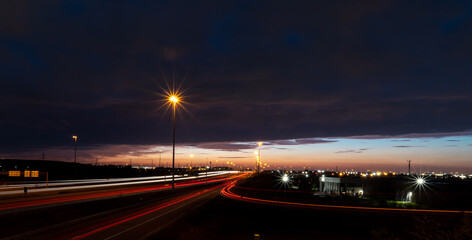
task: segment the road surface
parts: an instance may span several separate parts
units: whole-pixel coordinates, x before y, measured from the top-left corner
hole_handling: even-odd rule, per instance
[[[26,211],[22,213],[3,214],[2,222],[8,219],[16,221],[24,218],[24,223],[11,223],[3,224],[2,227],[11,227],[7,239],[135,239],[137,235],[145,237],[143,233],[152,235],[185,214],[189,210],[201,204],[218,195],[222,187],[241,175],[232,175],[224,178],[220,178],[200,184],[189,184],[184,188],[178,189],[174,192],[168,191],[152,195],[145,195],[132,198],[120,199],[114,201],[106,200],[90,202],[85,205],[75,204],[61,209],[76,216],[62,219],[61,213],[57,209],[36,211]],[[57,218],[43,218],[50,224],[36,224],[45,213],[55,215]],[[87,211],[82,206],[100,209],[93,213],[82,214]],[[111,207],[107,205],[114,205],[117,207]]]

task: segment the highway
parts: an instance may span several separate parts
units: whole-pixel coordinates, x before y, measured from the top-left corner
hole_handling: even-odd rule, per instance
[[[181,216],[185,215],[188,210],[200,205],[212,198],[219,195],[221,188],[238,177],[242,174],[228,174],[223,177],[216,178],[198,184],[193,182],[187,183],[181,183],[180,188],[173,192],[170,191],[162,192],[158,195],[150,195],[144,199],[140,197],[125,201],[120,201],[119,207],[105,208],[109,204],[115,204],[111,201],[99,201],[88,203],[87,207],[93,204],[103,206],[106,211],[101,211],[83,216],[79,214],[75,217],[61,220],[55,222],[51,219],[51,224],[44,224],[40,227],[36,227],[34,222],[36,218],[30,217],[32,223],[19,226],[12,224],[12,228],[16,227],[21,229],[9,231],[11,235],[5,239],[136,239],[136,236],[146,237],[143,233],[150,235],[154,234]],[[10,218],[8,214],[3,218],[15,219],[28,219],[29,214],[43,215],[45,213],[59,215],[58,211],[54,210],[44,210],[37,212],[30,212],[25,215],[20,214],[17,216],[13,214],[14,218]],[[66,209],[73,209],[75,205],[71,205]],[[81,206],[78,206],[76,211],[80,211]],[[3,227],[8,226],[8,224],[4,224]],[[41,215],[36,217],[41,219]]]
[[[172,178],[171,174],[166,176],[143,177],[129,178],[96,179],[74,180],[67,180],[55,181],[47,183],[43,181],[35,183],[27,182],[29,183],[21,183],[21,182],[14,184],[0,186],[0,196],[18,194],[22,194],[24,187],[27,187],[29,193],[36,193],[52,191],[59,191],[68,190],[66,191],[86,189],[87,190],[94,188],[112,187],[121,186],[143,184],[158,183],[169,182]],[[235,173],[238,171],[219,171],[217,172],[199,173],[199,176],[175,175],[175,180],[185,180],[202,178]]]
[[[34,189],[25,194],[21,191],[19,194],[16,190],[5,192],[0,199],[0,214],[3,214],[52,206],[71,204],[75,204],[81,202],[102,200],[116,198],[120,198],[135,195],[147,194],[160,191],[165,191],[171,189],[171,185],[169,180],[162,179],[152,180],[128,181],[117,183],[97,184],[76,186]],[[190,187],[196,185],[201,185],[220,181],[229,175],[235,174],[235,171],[227,171],[225,172],[215,172],[209,175],[191,176],[183,176],[177,177],[175,187],[180,188]]]

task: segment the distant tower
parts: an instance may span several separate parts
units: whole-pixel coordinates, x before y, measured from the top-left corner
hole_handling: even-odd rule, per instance
[[[44,162],[45,158],[45,155],[43,151],[42,155],[42,159]]]
[[[412,174],[411,173],[410,169],[411,171],[411,160],[407,160],[408,164],[408,175]]]

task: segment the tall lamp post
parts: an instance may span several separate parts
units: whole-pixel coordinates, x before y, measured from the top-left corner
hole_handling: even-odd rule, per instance
[[[173,110],[173,145],[172,164],[172,191],[174,191],[175,187],[175,132],[176,114],[176,105],[179,101],[178,97],[174,95],[171,95],[169,98],[169,102],[171,102]]]
[[[71,137],[74,139],[74,179],[76,176],[76,161],[77,153],[76,155],[77,151],[77,142],[78,138],[75,134],[74,136]]]

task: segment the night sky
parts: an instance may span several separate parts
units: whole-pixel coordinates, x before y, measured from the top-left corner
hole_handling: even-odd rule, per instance
[[[407,158],[420,159],[426,165],[434,165],[447,159],[458,159],[454,167],[470,166],[472,146],[472,3],[467,1],[176,1],[2,1],[0,7],[0,158],[14,157],[38,159],[44,150],[51,159],[71,161],[72,134],[78,135],[83,163],[98,158],[120,161],[131,157],[144,160],[155,157],[156,147],[167,150],[172,138],[170,113],[161,108],[163,90],[174,83],[183,87],[187,111],[180,111],[177,121],[177,141],[182,155],[192,151],[216,159],[252,162],[255,141],[264,141],[269,162],[269,150],[290,152],[292,159],[278,160],[280,165],[334,165],[329,162],[347,161],[349,166],[387,165],[395,161],[404,162]],[[427,153],[436,148],[443,157],[429,162]],[[363,153],[382,148],[380,153],[363,158]],[[326,155],[312,156],[325,151]]]

